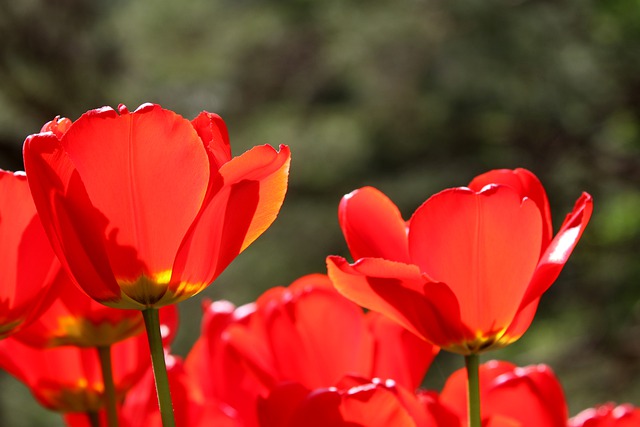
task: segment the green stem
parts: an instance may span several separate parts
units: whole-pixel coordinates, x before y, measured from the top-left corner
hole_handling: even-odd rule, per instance
[[[481,411],[480,402],[479,379],[479,356],[476,354],[473,354],[465,356],[465,363],[467,372],[468,384],[468,427],[481,427]]]
[[[154,375],[159,406],[163,427],[175,427],[175,423],[168,379],[164,356],[164,352],[161,335],[158,309],[153,308],[149,308],[142,311],[148,338]]]
[[[98,412],[94,411],[88,411],[85,413],[89,421],[89,425],[92,427],[100,427],[100,423],[99,416]]]
[[[106,403],[107,425],[109,427],[119,427],[118,417],[116,397],[116,393],[114,384],[111,351],[111,345],[105,346],[98,346],[97,349],[99,357],[103,380]]]

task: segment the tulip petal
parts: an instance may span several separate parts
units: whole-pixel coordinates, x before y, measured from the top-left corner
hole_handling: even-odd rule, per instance
[[[297,409],[305,400],[310,392],[303,384],[295,383],[283,383],[276,386],[270,391],[268,396],[264,398],[260,398],[257,403],[256,410],[258,417],[260,426],[265,427],[276,426],[291,427],[291,423]],[[340,399],[333,397],[337,401]]]
[[[640,409],[628,403],[619,405],[610,402],[608,403],[584,410],[570,419],[567,425],[569,427],[635,427],[640,425]]]
[[[551,370],[543,365],[530,366],[521,368],[507,362],[493,360],[481,365],[479,370],[480,396],[483,422],[492,421],[493,425],[508,426],[515,422],[518,427],[564,427],[567,419],[567,409],[563,391],[559,382]],[[467,374],[464,368],[453,373],[447,380],[441,394],[441,400],[463,420],[467,418]]]
[[[256,312],[244,327],[237,325],[229,329],[227,336],[229,343],[255,374],[269,387],[281,382],[296,381],[308,388],[326,387],[334,384],[347,372],[368,376],[372,370],[374,342],[361,308],[341,296],[333,287],[325,275],[315,274],[302,277],[286,288],[278,287],[270,289],[258,299]]]
[[[82,285],[85,291],[94,299],[105,302],[118,301],[121,297],[121,292],[113,274],[107,254],[104,230],[107,225],[107,220],[92,204],[75,167],[61,146],[59,140],[52,134],[38,134],[27,137],[24,146],[24,160],[32,196],[53,249],[62,263],[77,283]]]
[[[217,170],[232,158],[229,138],[226,125],[220,116],[216,114],[207,112],[202,112],[191,122],[194,128],[203,142],[210,156],[212,171]]]
[[[559,231],[546,249],[537,266],[529,287],[522,302],[522,307],[526,306],[545,292],[557,278],[580,238],[584,230],[590,219],[593,209],[593,201],[591,196],[587,193],[583,193],[576,203],[572,212],[568,214]]]
[[[463,322],[480,337],[500,336],[511,323],[515,316],[536,266],[541,249],[542,224],[539,209],[531,199],[523,199],[508,186],[494,186],[477,193],[465,188],[456,188],[442,191],[428,199],[414,214],[410,222],[409,242],[412,261],[433,279],[447,284],[455,295],[459,304]]]
[[[341,414],[345,422],[345,427],[356,425],[360,425],[372,427],[385,427],[389,426],[404,427],[416,427],[424,424],[416,422],[398,395],[393,386],[387,388],[381,384],[373,386],[365,385],[351,389],[347,393],[343,394],[340,409]],[[426,415],[423,412],[421,417],[426,419]]]
[[[416,266],[373,258],[365,258],[350,266],[344,258],[330,255],[327,259],[328,274],[337,290],[347,298],[366,308],[383,314],[418,336],[440,347],[448,347],[453,343],[459,343],[476,337],[460,322],[460,311],[456,298],[448,287],[442,283],[432,282],[421,273]]]
[[[342,427],[362,426],[379,427],[393,426],[400,427],[414,427],[418,425],[411,416],[401,400],[393,390],[381,385],[369,383],[354,387],[348,390],[318,389],[308,394],[307,398],[300,402],[287,427],[323,427],[327,426]],[[300,401],[299,397],[295,400]]]
[[[108,346],[142,332],[144,328],[143,320],[140,312],[135,310],[123,310],[111,308],[97,302],[91,298],[76,285],[64,271],[60,270],[56,278],[56,298],[46,311],[36,319],[34,323],[14,336],[14,338],[34,347],[47,348],[65,345],[74,345],[80,347],[91,347]]]
[[[500,343],[506,346],[522,337],[532,323],[536,313],[540,299],[538,298],[531,302],[526,306],[520,308],[514,319],[500,339]]]
[[[0,170],[0,269],[2,276],[0,283],[0,338],[21,329],[38,316],[51,302],[54,296],[50,289],[60,266],[52,250],[36,212],[24,173],[13,173]]]
[[[504,374],[495,378],[492,385],[483,396],[483,410],[485,414],[499,414],[520,422],[522,427],[536,427],[540,426],[557,427],[565,427],[568,414],[563,391],[558,381],[551,370],[543,365],[516,368],[513,372]]]
[[[84,349],[72,346],[63,346],[51,349],[36,349],[11,338],[0,341],[0,366],[28,386],[33,394],[43,406],[57,411],[74,412],[98,411],[104,405],[102,375],[97,354],[94,348]],[[140,335],[115,344],[112,348],[113,374],[118,399],[123,399],[125,394],[141,377],[148,368],[149,352],[146,336]]]
[[[246,367],[230,344],[229,339],[230,332],[235,325],[243,325],[251,320],[255,311],[255,304],[250,304],[236,308],[233,304],[227,301],[218,301],[212,302],[206,301],[204,305],[204,314],[202,322],[202,334],[190,351],[185,363],[185,367],[190,376],[195,379],[196,385],[206,401],[211,402],[223,402],[234,410],[243,421],[243,425],[255,425],[255,408],[257,396],[266,393],[265,388]],[[254,352],[262,354],[269,354],[265,349],[253,348]],[[261,343],[257,338],[254,342]],[[245,328],[239,328],[242,332]],[[255,338],[249,335],[249,339]],[[215,377],[215,381],[210,380]]]
[[[380,191],[372,187],[363,187],[343,197],[339,207],[339,221],[349,249],[354,260],[367,257],[383,258],[388,260],[406,263],[410,263],[409,258],[407,232],[407,226],[395,204]]]
[[[195,288],[185,291],[192,295],[206,286],[222,272],[234,258],[268,228],[275,219],[283,202],[286,193],[290,155],[288,147],[281,145],[279,153],[267,145],[256,147],[224,164],[220,170],[220,181],[211,189],[203,208],[184,240],[177,255],[173,270],[172,283],[192,283]]]
[[[527,197],[533,200],[538,207],[542,215],[543,223],[542,249],[547,246],[551,239],[553,231],[551,213],[546,191],[537,177],[529,171],[521,168],[513,170],[505,169],[493,170],[478,176],[473,179],[468,187],[476,192],[480,192],[484,186],[495,184],[505,185],[510,187],[520,194],[522,198]]]
[[[335,384],[345,373],[368,375],[372,369],[373,338],[368,331],[361,308],[339,294],[332,286],[326,275],[310,275],[303,277],[272,295],[273,289],[269,291],[258,300],[258,305],[265,316],[265,329],[269,331],[271,347],[282,380],[295,380],[310,388],[324,387]],[[349,351],[342,351],[348,347]],[[328,348],[336,351],[327,351]]]
[[[209,161],[203,143],[189,121],[170,111],[148,104],[131,113],[121,106],[119,115],[109,107],[89,112],[78,119],[61,138],[61,145],[81,177],[91,203],[109,220],[104,233],[111,266],[118,280],[135,281],[143,274],[153,279],[171,269],[180,243],[201,207],[209,181]],[[128,267],[134,252],[142,263],[142,271]],[[76,210],[83,211],[84,206],[75,206]]]
[[[410,390],[416,390],[420,385],[431,363],[439,351],[439,347],[433,345],[415,335],[388,318],[374,311],[369,311],[366,316],[375,339],[374,367],[372,373],[373,377],[388,379],[392,379],[398,384]]]

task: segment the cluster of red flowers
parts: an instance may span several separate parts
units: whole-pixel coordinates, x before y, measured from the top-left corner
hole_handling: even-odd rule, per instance
[[[468,356],[510,344],[521,337],[532,323],[540,297],[558,277],[591,217],[592,199],[584,192],[554,237],[548,200],[540,181],[527,170],[495,170],[474,178],[468,186],[445,190],[429,198],[406,222],[390,199],[374,188],[364,187],[342,198],[338,217],[354,263],[336,255],[327,257],[328,275],[314,274],[266,292],[255,303],[237,308],[227,301],[205,302],[201,335],[185,359],[171,355],[171,343],[179,324],[175,304],[201,291],[275,220],[286,194],[290,154],[287,147],[260,146],[232,158],[226,127],[217,115],[204,112],[191,122],[156,105],[146,104],[131,113],[124,106],[91,110],[76,121],[57,118],[24,142],[25,174],[0,172],[0,262],[3,268],[0,292],[0,366],[28,385],[41,405],[63,413],[68,426],[114,425],[105,408],[109,392],[115,396],[119,426],[160,426],[165,421],[158,408],[147,342],[141,311],[160,308],[160,323],[176,426],[274,427],[355,426],[468,427],[467,377],[464,369],[451,374],[440,393],[419,388],[429,367],[441,348]],[[640,408],[607,404],[569,418],[562,386],[547,365],[519,367],[504,361],[491,361],[479,366],[479,394],[483,427],[627,427],[640,425]],[[114,386],[108,385],[104,366],[109,366]]]

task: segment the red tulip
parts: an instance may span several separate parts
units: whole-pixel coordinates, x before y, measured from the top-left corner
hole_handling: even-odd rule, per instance
[[[279,426],[284,427],[351,427],[356,426],[379,427],[455,427],[444,423],[428,413],[418,397],[398,386],[391,380],[383,381],[375,380],[370,382],[354,377],[346,377],[334,387],[309,390],[298,383],[284,383],[274,389],[267,398],[259,402],[258,410],[261,427]]]
[[[16,332],[36,319],[47,307],[55,295],[54,282],[60,266],[50,246],[32,200],[24,173],[13,173],[0,170],[0,269],[1,273],[0,290],[0,339]]]
[[[569,420],[568,427],[635,427],[640,426],[640,408],[636,408],[630,404],[625,404],[617,406],[611,403],[608,403],[597,407],[585,410]]]
[[[327,258],[329,276],[338,290],[354,302],[385,315],[419,336],[445,349],[467,355],[508,345],[523,335],[533,319],[540,297],[556,279],[582,234],[592,212],[592,199],[586,192],[578,199],[572,212],[567,216],[558,233],[553,238],[550,213],[544,188],[533,174],[523,169],[491,171],[474,179],[467,187],[447,189],[433,196],[417,209],[408,223],[403,220],[397,207],[378,190],[367,186],[343,197],[339,210],[340,223],[355,263],[350,265],[344,258],[333,256]]]
[[[567,407],[561,385],[549,367],[542,365],[531,366],[520,368],[507,362],[491,361],[481,365],[479,371],[481,412],[483,425],[495,427],[501,426],[526,427],[566,427]],[[467,398],[466,369],[460,369],[449,377],[440,396],[440,402],[457,414],[463,425],[467,423]]]
[[[243,323],[229,326],[226,331],[226,339],[241,359],[268,389],[281,383],[291,381],[299,383],[309,389],[334,386],[346,373],[370,379],[375,377],[388,378],[411,390],[419,386],[428,367],[439,350],[410,334],[376,314],[365,315],[360,307],[338,294],[332,286],[327,276],[316,274],[302,277],[286,288],[278,287],[270,289],[257,300],[255,312]]]
[[[267,291],[256,302],[236,309],[231,303],[219,301],[206,306],[202,335],[189,354],[186,364],[187,370],[196,380],[205,398],[226,403],[230,406],[246,426],[257,426],[255,407],[258,401],[285,384],[295,383],[306,390],[335,386],[347,373],[366,378],[389,378],[411,391],[418,386],[438,349],[421,340],[395,324],[375,313],[364,314],[360,307],[342,297],[333,288],[325,275],[315,274],[302,277],[286,288],[278,287]]]
[[[14,335],[14,338],[34,347],[49,348],[66,345],[82,347],[106,347],[138,334],[144,330],[142,315],[140,311],[111,308],[97,302],[86,295],[75,285],[64,271],[60,270],[56,282],[57,295],[49,307],[30,325]],[[176,305],[162,307],[159,311],[163,341],[166,347],[173,341],[177,332],[178,324],[178,310]]]
[[[104,388],[98,354],[96,349],[65,346],[48,349],[38,349],[21,343],[13,338],[0,341],[0,366],[26,385],[27,385],[40,404],[49,409],[62,412],[97,412],[104,406]],[[149,350],[145,335],[140,335],[115,344],[112,348],[112,356],[115,388],[119,401],[123,398],[126,392],[134,386],[148,368],[149,364]]]
[[[107,307],[93,300],[80,290],[71,280],[65,272],[61,270],[58,276],[58,289],[57,296],[49,308],[28,327],[16,334],[14,338],[34,347],[55,347],[65,345],[70,345],[82,347],[95,347],[108,346],[142,332],[144,328],[141,311],[133,310],[124,310]],[[175,306],[162,307],[161,311],[171,308],[175,310]]]
[[[208,286],[236,256],[268,228],[277,215],[286,192],[290,152],[282,145],[279,152],[268,146],[256,147],[238,157],[232,159],[226,127],[218,115],[204,112],[191,122],[157,105],[146,104],[131,113],[122,105],[116,111],[108,107],[87,112],[73,123],[66,119],[57,119],[45,125],[41,133],[29,136],[24,144],[24,160],[34,200],[55,253],[80,286],[94,299],[111,307],[143,309],[171,304],[190,297]]]

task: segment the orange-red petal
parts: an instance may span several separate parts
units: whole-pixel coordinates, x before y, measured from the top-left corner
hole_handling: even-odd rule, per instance
[[[142,274],[151,277],[171,269],[180,243],[201,207],[209,181],[209,161],[204,144],[189,121],[174,113],[159,106],[147,104],[130,113],[121,107],[119,115],[107,108],[87,113],[78,119],[61,138],[61,145],[80,176],[92,205],[109,221],[103,231],[112,268],[118,280],[136,280]],[[140,260],[141,265],[134,271],[129,266],[132,253]],[[77,210],[86,210],[84,206],[76,206]]]
[[[258,299],[256,312],[247,327],[236,326],[228,331],[229,342],[269,388],[282,381],[296,381],[309,388],[333,386],[346,372],[368,376],[372,369],[374,343],[361,308],[339,295],[324,275],[315,274],[302,277],[286,288],[279,287],[270,289]]]
[[[474,178],[469,185],[470,189],[479,192],[487,185],[505,185],[510,187],[520,194],[522,198],[526,197],[532,199],[538,207],[541,213],[543,221],[543,228],[542,247],[544,248],[550,242],[552,235],[552,221],[550,208],[546,192],[538,178],[531,172],[526,169],[518,168],[513,170],[507,169],[501,169],[489,171]]]
[[[50,409],[63,412],[78,412],[97,411],[104,405],[102,375],[97,352],[94,348],[84,349],[72,346],[66,346],[50,349],[36,349],[11,338],[0,341],[0,366],[27,386],[42,405]],[[148,367],[149,353],[147,341],[145,335],[128,339],[112,346],[112,355],[114,379],[118,399],[124,398],[124,394],[139,380]]]
[[[593,201],[591,196],[584,192],[575,203],[573,211],[567,215],[560,229],[540,258],[530,285],[523,299],[522,304],[523,307],[527,305],[533,300],[540,297],[551,285],[557,278],[583,233],[590,219],[593,209]]]
[[[351,387],[339,388],[323,388],[310,391],[298,384],[285,384],[274,390],[268,398],[261,402],[259,407],[260,417],[260,426],[267,427],[275,425],[287,427],[346,427],[357,426],[380,427],[392,426],[397,427],[412,427],[423,426],[427,418],[423,408],[419,408],[422,413],[411,413],[412,405],[393,384],[360,381],[354,383]]]
[[[429,367],[440,349],[415,335],[388,318],[374,311],[369,311],[366,317],[375,340],[375,347],[373,356],[374,366],[371,376],[384,379],[392,379],[398,384],[409,390],[415,390],[420,386]]]
[[[481,365],[479,371],[481,408],[483,424],[505,426],[513,424],[522,427],[564,427],[567,419],[567,406],[561,386],[554,374],[547,366],[537,365],[520,368],[510,363],[494,360]],[[466,370],[462,369],[453,373],[447,380],[441,394],[441,401],[456,413],[461,420],[467,419],[467,401]]]
[[[408,249],[407,226],[395,204],[380,191],[372,187],[363,187],[343,197],[339,206],[339,221],[349,249],[354,260],[367,257],[383,258],[388,260],[406,263],[410,262]]]
[[[540,212],[536,204],[530,199],[522,199],[517,192],[506,186],[492,186],[478,193],[465,188],[458,188],[445,190],[431,197],[415,212],[410,222],[409,241],[412,260],[424,272],[435,280],[445,283],[453,292],[459,304],[463,323],[478,336],[498,336],[512,323],[535,270],[541,249],[542,227]]]
[[[52,286],[60,266],[51,248],[32,201],[26,177],[23,173],[13,173],[0,170],[0,270],[2,274],[0,282],[0,339],[19,330],[35,319],[53,299]]]
[[[452,344],[471,340],[475,337],[461,322],[459,306],[455,296],[445,284],[431,281],[420,272],[417,266],[374,258],[364,258],[351,265],[343,258],[331,255],[327,260],[328,274],[336,288],[344,296],[362,306],[385,315],[413,333],[440,347],[447,348]]]
[[[81,347],[89,347],[108,346],[142,332],[144,328],[142,317],[140,311],[115,309],[103,305],[95,301],[84,293],[69,277],[64,271],[62,269],[56,278],[58,291],[55,299],[48,309],[32,324],[15,335],[16,339],[35,347],[55,347],[63,345],[73,345]]]
[[[243,421],[242,425],[253,426],[257,423],[255,408],[257,396],[265,392],[262,385],[246,367],[228,341],[228,330],[235,324],[244,324],[248,322],[255,310],[255,304],[250,304],[236,308],[233,304],[227,301],[206,301],[204,305],[204,313],[202,323],[202,334],[190,351],[185,363],[185,369],[194,380],[198,389],[206,401],[217,402],[224,402]],[[254,351],[260,352],[262,350],[254,347]],[[267,354],[266,350],[261,354]],[[215,381],[210,380],[215,377]]]
[[[233,259],[269,227],[275,219],[283,202],[287,187],[290,152],[287,146],[281,146],[279,153],[267,145],[256,147],[224,164],[220,170],[220,182],[210,191],[202,209],[181,245],[173,268],[172,284],[187,283],[194,284],[194,289],[188,291],[194,294],[216,278]]]
[[[220,116],[214,113],[203,111],[194,119],[191,122],[194,128],[203,142],[210,156],[211,164],[211,171],[217,171],[221,166],[232,158],[228,131],[226,125]]]
[[[637,427],[640,423],[640,409],[630,404],[615,405],[614,403],[607,403],[593,408],[586,409],[574,417],[569,420],[568,427]]]
[[[62,264],[91,297],[99,301],[120,301],[120,289],[115,279],[107,253],[105,231],[108,221],[92,204],[77,170],[53,133],[33,134],[27,138],[24,145],[24,156],[25,168],[29,174],[29,187],[43,225],[53,249]]]

